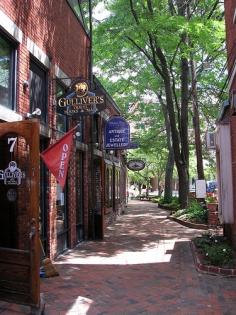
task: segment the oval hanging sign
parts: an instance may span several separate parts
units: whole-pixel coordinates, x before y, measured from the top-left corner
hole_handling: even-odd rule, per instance
[[[127,168],[130,170],[135,171],[139,171],[145,168],[145,162],[141,160],[129,160],[127,163]]]

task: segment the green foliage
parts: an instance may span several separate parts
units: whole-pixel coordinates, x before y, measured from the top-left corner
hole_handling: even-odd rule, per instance
[[[205,200],[206,200],[207,203],[218,203],[217,198],[214,196],[208,195]]]
[[[139,0],[105,0],[106,7],[111,13],[108,18],[100,22],[94,21],[93,48],[94,65],[99,69],[96,74],[117,103],[126,119],[133,124],[135,130],[133,135],[139,140],[140,150],[131,150],[132,157],[144,156],[148,159],[156,159],[155,171],[162,180],[164,176],[164,171],[168,153],[166,138],[165,122],[162,107],[157,95],[161,95],[166,109],[166,98],[162,76],[158,73],[156,65],[161,69],[161,63],[150,43],[150,38],[165,56],[168,70],[172,77],[171,86],[174,98],[176,123],[177,129],[181,130],[178,110],[181,105],[181,71],[180,66],[182,57],[192,58],[196,66],[198,104],[201,122],[202,135],[209,126],[214,125],[219,109],[218,105],[224,97],[224,91],[226,75],[225,68],[226,57],[224,43],[225,35],[223,17],[223,9],[221,5],[216,5],[216,0],[207,0],[188,3],[190,16],[183,17],[178,14],[177,1],[157,0],[150,1],[152,12],[147,5],[147,1]],[[196,178],[196,155],[194,151],[194,137],[191,131],[189,136],[191,153],[190,172],[191,176]],[[214,158],[205,150],[203,154],[203,159],[209,162],[206,172],[210,179],[215,171],[215,165]],[[140,183],[147,174],[143,171],[136,174],[129,172],[130,179]],[[191,117],[191,104],[189,104],[190,113],[189,118],[189,130],[193,128]],[[187,34],[188,44],[182,42],[182,34]],[[132,105],[137,104],[136,108]]]
[[[205,261],[207,264],[216,266],[221,267],[232,267],[234,264],[234,252],[231,247],[226,238],[222,236],[207,234],[206,234],[196,238],[193,241],[197,248],[201,250],[201,251],[204,256]]]
[[[207,223],[208,217],[208,210],[199,203],[196,201],[192,201],[189,206],[189,207],[185,209],[181,209],[174,213],[173,216],[182,220],[184,220],[196,223]]]
[[[174,196],[169,200],[167,200],[163,197],[159,198],[158,204],[159,202],[159,204],[164,206],[167,207],[172,210],[176,210],[178,209],[180,205],[179,202],[179,198],[175,196]]]

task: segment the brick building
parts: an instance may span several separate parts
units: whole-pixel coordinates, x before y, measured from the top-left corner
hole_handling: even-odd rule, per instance
[[[236,4],[234,0],[224,0],[225,10],[226,39],[227,53],[228,81],[228,88],[229,94],[228,99],[223,104],[219,119],[217,124],[216,145],[217,164],[218,172],[218,177],[219,213],[220,219],[224,226],[225,233],[232,242],[236,249],[236,220],[235,222],[236,214],[236,169],[235,167],[236,157],[236,108],[236,54],[235,50],[236,44]]]
[[[74,139],[66,185],[63,191],[55,178],[48,170],[44,163],[40,161],[39,227],[42,242],[47,255],[54,258],[68,248],[72,248],[80,241],[90,238],[102,239],[105,227],[114,220],[125,203],[126,187],[126,170],[122,151],[107,151],[103,149],[104,127],[106,121],[113,115],[121,115],[120,110],[96,78],[91,75],[90,48],[90,37],[83,11],[89,9],[84,0],[80,6],[78,1],[52,0],[2,0],[0,4],[0,122],[20,122],[31,118],[31,112],[41,113],[38,117],[40,128],[39,151],[41,152],[61,138],[64,133],[74,126],[78,124]],[[65,94],[73,82],[78,79],[89,82],[89,88],[105,95],[106,101],[106,108],[91,115],[66,116],[58,110],[57,101],[58,97]],[[22,190],[19,198],[20,190],[17,189],[18,197],[15,201],[10,201],[5,197],[0,213],[0,246],[10,247],[14,248],[18,246],[20,235],[24,235],[22,241],[29,231],[24,201],[24,193],[27,200],[27,190]],[[27,156],[27,145],[18,141],[10,159],[19,161],[22,169],[27,166],[27,162],[21,163],[23,156]],[[0,143],[0,150],[4,153],[8,148],[3,140]],[[6,161],[1,157],[0,169],[6,169]],[[12,213],[4,211],[12,207]],[[5,194],[4,190],[0,190],[0,194]],[[0,186],[5,184],[0,180]]]

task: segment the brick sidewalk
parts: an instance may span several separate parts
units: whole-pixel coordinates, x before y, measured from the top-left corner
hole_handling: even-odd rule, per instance
[[[157,205],[143,201],[130,201],[128,209],[128,214],[121,216],[114,225],[108,229],[104,241],[82,243],[75,249],[70,251],[55,263],[60,275],[59,277],[42,279],[41,291],[44,293],[46,302],[46,315],[135,315],[141,314],[146,315],[236,315],[236,279],[218,276],[205,275],[197,272],[195,268],[189,242],[192,237],[203,232],[185,227],[167,219],[167,211],[157,209]],[[29,314],[29,310],[25,307],[0,303],[0,314],[16,315]]]

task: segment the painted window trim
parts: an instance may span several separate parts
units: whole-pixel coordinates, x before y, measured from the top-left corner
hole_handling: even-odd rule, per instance
[[[5,31],[11,35],[16,41],[22,44],[23,40],[23,33],[22,31],[1,9],[0,12],[0,25],[4,31]]]
[[[34,57],[44,66],[48,69],[49,69],[51,65],[50,58],[44,53],[42,49],[37,46],[30,38],[27,38],[27,48],[28,50],[31,54]]]
[[[23,120],[23,117],[19,114],[12,110],[0,104],[0,119],[5,121],[8,122],[19,121]]]
[[[54,73],[56,77],[56,78],[62,82],[65,86],[69,87],[71,85],[72,81],[67,74],[63,72],[57,64],[56,63],[54,67],[55,69]]]
[[[17,111],[16,110],[16,86],[17,60],[18,62],[17,53],[17,44],[13,38],[9,36],[9,35],[5,30],[1,31],[0,29],[0,36],[2,36],[8,43],[11,48],[10,65],[10,80],[8,81],[12,81],[10,84],[10,94],[11,92],[10,101],[10,105],[12,106],[5,106],[0,102],[1,107],[3,108],[0,112],[0,120],[2,116],[2,115],[8,117],[8,111],[4,111],[4,113],[3,114],[3,109],[7,109],[13,112]],[[8,119],[7,121],[12,121]]]

